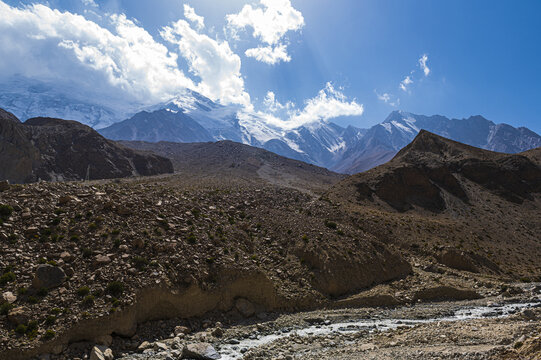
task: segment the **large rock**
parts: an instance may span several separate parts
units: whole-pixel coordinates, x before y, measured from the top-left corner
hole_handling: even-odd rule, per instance
[[[249,301],[243,298],[238,298],[235,302],[235,308],[245,317],[249,317],[254,315],[255,313],[255,306]]]
[[[94,346],[91,351],[90,356],[90,360],[113,360],[114,358],[113,354],[111,349],[110,349],[105,346]]]
[[[194,344],[189,344],[183,349],[182,356],[183,359],[212,360],[220,359],[221,355],[217,352],[211,344],[207,343],[196,343]]]
[[[59,267],[54,266],[47,264],[42,264],[37,267],[36,271],[35,276],[32,282],[32,287],[37,289],[44,288],[51,288],[56,287],[62,284],[66,277],[66,275],[63,270]]]
[[[11,304],[15,302],[17,300],[17,296],[13,294],[14,293],[7,291],[9,292],[4,292],[0,298],[0,304],[4,303],[6,302]]]

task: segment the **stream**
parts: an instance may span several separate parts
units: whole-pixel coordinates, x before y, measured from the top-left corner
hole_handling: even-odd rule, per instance
[[[403,318],[381,319],[362,319],[336,323],[324,322],[323,324],[311,325],[304,328],[289,330],[285,329],[281,331],[265,335],[252,335],[248,338],[242,339],[231,339],[225,340],[226,343],[215,347],[223,360],[229,360],[242,359],[244,353],[249,350],[255,348],[268,344],[274,341],[294,335],[299,336],[319,336],[331,334],[352,333],[366,330],[370,332],[391,330],[402,326],[411,327],[420,324],[435,322],[445,322],[462,321],[485,318],[502,318],[516,313],[524,309],[541,305],[541,299],[524,303],[494,304],[483,306],[467,307],[458,309],[451,315],[426,319],[407,319]]]

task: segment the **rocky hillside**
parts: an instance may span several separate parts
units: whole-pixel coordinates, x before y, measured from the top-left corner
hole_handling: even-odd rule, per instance
[[[335,185],[327,194],[331,200],[344,202],[349,211],[362,214],[375,213],[379,219],[367,225],[392,242],[425,254],[438,250],[434,255],[439,261],[464,269],[494,271],[500,269],[509,274],[539,274],[541,269],[534,258],[541,256],[541,245],[537,234],[541,233],[541,224],[538,220],[541,215],[541,164],[538,157],[539,149],[516,155],[491,152],[452,141],[422,130],[412,143],[404,148],[389,162],[366,172],[354,175]]]
[[[0,227],[0,257],[2,299],[0,322],[0,359],[26,358],[32,354],[62,351],[69,343],[84,340],[94,341],[104,335],[117,334],[130,337],[135,335],[137,322],[176,317],[187,319],[215,312],[232,316],[251,317],[257,312],[308,309],[331,303],[335,297],[355,292],[367,287],[408,276],[412,268],[402,255],[373,236],[349,224],[346,217],[332,205],[300,191],[273,185],[237,183],[216,178],[185,179],[182,173],[165,177],[79,183],[42,183],[11,187],[0,194],[3,223]]]
[[[1,156],[4,164],[0,178],[16,183],[44,180],[58,181],[64,180],[99,179],[168,173],[173,171],[171,162],[163,157],[139,152],[126,148],[104,138],[91,128],[85,125],[72,121],[48,118],[32,118],[23,123],[11,114],[1,110],[0,115],[0,146],[3,150]]]
[[[202,177],[221,179],[226,182],[233,178],[249,181],[262,181],[287,187],[295,188],[304,191],[323,191],[344,177],[344,176],[310,164],[280,156],[270,151],[230,141],[225,141],[201,143],[184,143],[162,142],[154,143],[132,141],[134,142],[124,141],[120,143],[134,149],[150,152],[171,159],[175,170],[187,177],[196,179]]]

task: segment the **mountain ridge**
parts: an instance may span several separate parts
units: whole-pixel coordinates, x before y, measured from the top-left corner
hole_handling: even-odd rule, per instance
[[[41,180],[56,181],[91,179],[102,179],[143,175],[153,175],[172,172],[172,163],[167,159],[153,154],[138,152],[121,146],[110,140],[104,138],[91,128],[76,121],[42,117],[29,119],[23,124],[12,114],[0,109],[0,158],[3,168],[0,172],[0,179],[16,183],[32,182]]]

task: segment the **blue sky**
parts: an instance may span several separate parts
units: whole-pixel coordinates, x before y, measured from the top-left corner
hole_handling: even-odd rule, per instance
[[[170,51],[179,53],[177,64],[187,84],[191,81],[207,96],[226,102],[249,104],[259,111],[268,111],[268,92],[275,94],[275,116],[285,118],[295,111],[298,117],[314,115],[332,119],[339,124],[366,127],[382,121],[392,111],[396,109],[427,115],[436,114],[459,118],[480,114],[491,120],[529,128],[541,134],[541,118],[537,109],[541,98],[541,21],[541,1],[449,1],[417,0],[413,1],[305,0],[279,0],[288,4],[289,13],[270,22],[272,28],[263,28],[259,37],[252,22],[257,14],[272,15],[264,1],[168,0],[139,1],[135,0],[83,0],[52,0],[42,3],[50,8],[82,15],[107,30],[112,28],[105,15],[123,14]],[[225,64],[207,63],[224,70],[219,74],[205,73],[204,67],[196,70],[199,52],[185,46],[202,46],[201,35],[218,42],[209,45],[208,51],[220,51]],[[88,72],[87,81],[107,81],[125,91],[138,92],[98,74],[102,69],[93,68]],[[204,28],[192,19],[175,28],[172,24],[187,17],[184,4],[188,4],[197,16],[204,18]],[[71,49],[75,54],[86,38],[70,39],[68,35],[54,34],[55,38],[67,36],[60,48]],[[45,57],[59,48],[57,42],[44,46],[41,54],[32,41],[32,56]],[[281,52],[277,59],[258,60],[255,55],[263,48]],[[0,61],[0,69],[5,73],[9,67],[24,73],[37,64],[29,61],[25,68]],[[11,9],[36,2],[3,0]],[[197,33],[190,45],[178,39],[187,37],[188,26]],[[336,101],[321,103],[320,90]],[[66,64],[65,68],[76,72],[78,64]],[[427,70],[426,74],[419,61],[425,55]],[[400,85],[408,75],[411,82],[401,89]],[[169,40],[164,40],[164,29],[170,27]],[[232,76],[226,71],[233,73],[240,63],[239,76]],[[155,94],[161,94],[168,89],[156,89]],[[19,35],[13,30],[12,44]],[[55,72],[54,76],[72,76]],[[256,48],[250,57],[246,52]],[[223,50],[224,41],[230,52]],[[165,66],[170,66],[167,59],[163,59]],[[250,11],[242,11],[247,4]],[[311,98],[313,107],[308,109]]]

